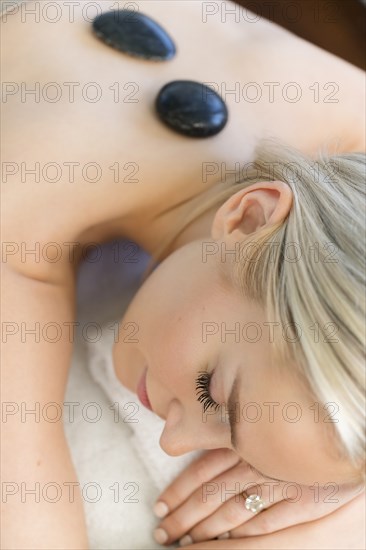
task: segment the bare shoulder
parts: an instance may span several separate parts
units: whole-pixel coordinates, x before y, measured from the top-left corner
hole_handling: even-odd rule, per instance
[[[122,233],[138,212],[147,222],[159,213],[193,197],[222,180],[225,175],[253,160],[255,148],[261,138],[271,135],[304,151],[313,151],[325,144],[335,144],[335,150],[364,150],[365,86],[363,72],[263,19],[228,15],[239,8],[234,2],[208,3],[192,0],[142,0],[131,4],[163,25],[176,42],[177,54],[171,61],[159,63],[133,58],[102,44],[91,32],[92,18],[112,7],[102,0],[78,2],[46,3],[31,1],[16,7],[2,21],[2,44],[1,57],[3,82],[2,117],[2,168],[3,222],[9,240],[70,241],[90,230],[112,224]],[[208,139],[196,140],[174,133],[158,120],[153,106],[159,91],[166,83],[176,79],[196,80],[210,86],[222,96],[229,109],[229,122],[221,133]],[[204,171],[210,165],[210,178]]]

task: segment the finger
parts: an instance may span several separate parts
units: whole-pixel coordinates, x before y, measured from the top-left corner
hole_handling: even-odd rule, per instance
[[[164,518],[157,529],[154,534],[157,541],[161,544],[169,544],[180,538],[187,533],[197,524],[215,512],[221,506],[223,502],[229,499],[234,495],[240,493],[243,485],[238,480],[245,480],[250,475],[247,463],[240,462],[235,466],[210,482],[206,482],[198,489],[193,493],[177,508],[170,514]],[[256,485],[253,480],[252,485]]]
[[[365,541],[365,531],[364,527],[366,514],[365,507],[366,502],[364,493],[347,502],[347,506],[342,506],[321,520],[294,525],[267,535],[228,539],[224,543],[220,540],[216,541],[212,540],[201,543],[184,546],[185,550],[223,550],[221,549],[251,550],[258,548],[269,550],[304,548],[304,541],[307,548],[319,549],[319,548],[339,550],[346,548],[352,548],[356,549],[366,548]],[[273,510],[277,507],[282,503],[273,506]],[[257,517],[265,513],[263,510]]]
[[[215,449],[201,456],[187,467],[164,491],[159,497],[154,507],[154,511],[157,516],[161,518],[165,516],[170,512],[174,510],[180,505],[193,493],[202,486],[202,484],[211,480],[216,477],[224,471],[230,469],[240,461],[238,455],[229,449]]]
[[[263,535],[275,532],[295,524],[299,524],[302,523],[301,516],[301,511],[299,517],[299,510],[295,509],[294,504],[287,501],[280,501],[280,502],[262,511],[244,524],[234,529],[230,530],[230,538],[240,538],[244,536],[250,536]]]
[[[247,509],[245,505],[247,496],[240,493],[225,502],[211,515],[191,529],[189,534],[192,541],[197,542],[216,538],[230,532],[240,526],[247,522],[250,523],[253,519],[254,515],[252,511]],[[267,508],[276,504],[283,498],[280,484],[278,483],[275,488],[270,490],[267,486],[261,485],[248,491],[248,495],[259,494]]]
[[[192,539],[192,541],[197,542],[213,539],[226,533],[230,532],[247,521],[252,520],[253,512],[246,510],[245,503],[246,498],[243,494],[239,494],[227,501],[215,512],[210,516],[191,529],[189,534]]]
[[[317,493],[310,487],[293,484],[290,488],[283,486],[280,489],[280,493],[279,497],[274,505],[256,515],[249,521],[237,528],[229,532],[232,538],[247,536],[255,536],[268,534],[299,524],[309,522],[327,515],[333,512],[340,507],[340,500],[337,498],[329,498],[329,491],[326,493]],[[353,498],[354,494],[350,493],[343,496],[341,503],[344,504]]]

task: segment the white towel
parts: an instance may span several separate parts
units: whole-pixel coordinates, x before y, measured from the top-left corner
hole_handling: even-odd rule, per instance
[[[122,386],[115,376],[112,360],[113,331],[107,328],[116,319],[120,320],[130,301],[141,284],[141,276],[150,257],[137,248],[134,257],[139,260],[133,263],[115,262],[115,241],[101,245],[102,253],[99,262],[84,261],[79,270],[77,285],[77,321],[79,325],[76,330],[73,355],[65,399],[65,411],[75,411],[64,415],[65,431],[82,492],[90,549],[95,550],[136,550],[163,549],[154,540],[152,534],[159,521],[152,512],[152,507],[161,492],[194,457],[195,453],[178,457],[170,457],[163,452],[158,443],[163,421],[139,404],[137,397]],[[102,338],[94,343],[86,341],[84,328],[87,323],[99,323]],[[126,243],[120,241],[121,251]],[[116,415],[118,406],[120,416]],[[90,330],[90,339],[94,336]]]
[[[139,401],[136,395],[122,385],[115,375],[112,358],[112,352],[114,332],[106,326],[101,329],[102,336],[97,343],[87,343],[88,365],[93,379],[103,388],[111,403],[118,403],[115,408],[133,431],[131,441],[137,454],[149,473],[157,488],[161,491],[200,453],[194,452],[178,457],[170,457],[162,450],[158,443],[165,422],[143,406]]]

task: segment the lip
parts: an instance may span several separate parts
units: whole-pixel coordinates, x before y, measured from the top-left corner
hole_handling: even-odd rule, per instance
[[[146,367],[138,383],[137,389],[136,392],[139,399],[142,404],[143,405],[148,409],[152,411],[152,407],[147,393],[146,383],[147,367]]]

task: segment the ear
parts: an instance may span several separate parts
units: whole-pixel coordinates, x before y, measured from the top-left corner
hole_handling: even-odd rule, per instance
[[[237,241],[265,227],[276,224],[284,220],[289,213],[292,205],[293,195],[291,188],[285,183],[281,181],[273,181],[271,182],[259,182],[239,191],[232,196],[218,209],[212,225],[211,235],[214,240],[218,240],[223,239],[229,236]]]

